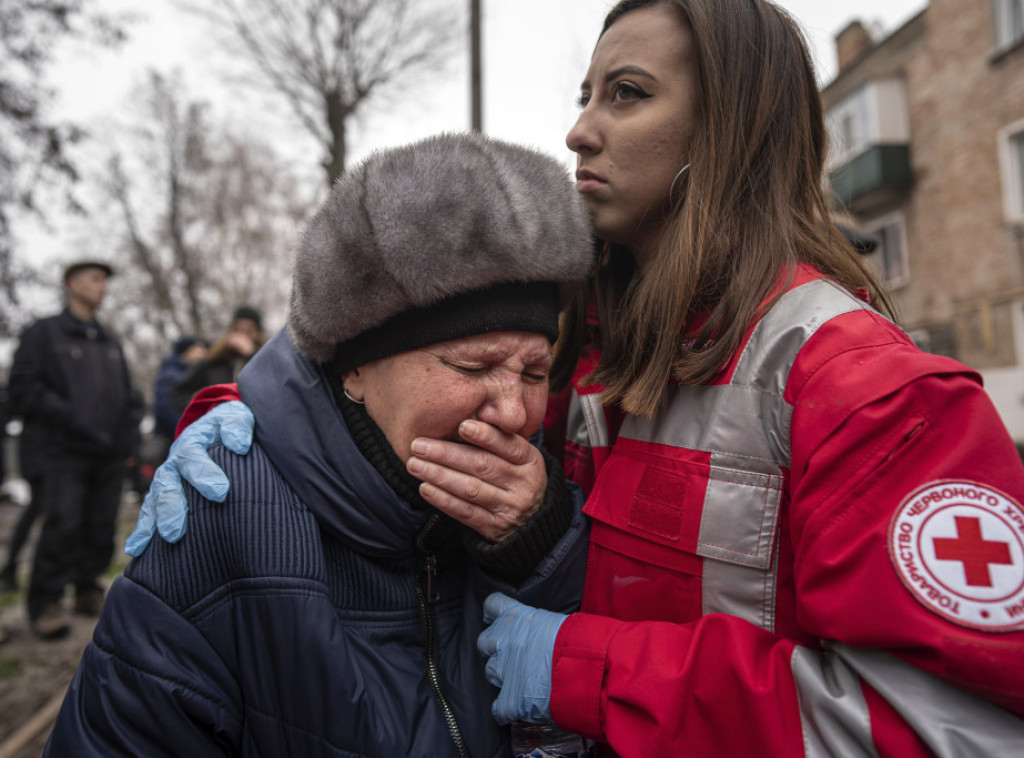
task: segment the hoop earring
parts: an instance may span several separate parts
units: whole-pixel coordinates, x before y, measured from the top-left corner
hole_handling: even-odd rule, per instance
[[[365,400],[359,400],[353,397],[343,385],[343,393],[345,397],[354,403],[361,405],[365,405]]]
[[[691,164],[687,163],[686,165],[681,168],[674,178],[670,186],[669,199],[671,204],[675,203],[674,195],[676,187],[676,183],[683,174],[683,173],[687,171]]]

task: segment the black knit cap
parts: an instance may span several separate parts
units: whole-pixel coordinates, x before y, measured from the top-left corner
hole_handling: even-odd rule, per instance
[[[534,332],[545,335],[553,343],[558,337],[559,286],[553,283],[507,283],[451,297],[429,306],[407,310],[379,325],[337,346],[333,361],[334,369],[344,372],[381,358],[438,343],[489,332],[512,331]]]

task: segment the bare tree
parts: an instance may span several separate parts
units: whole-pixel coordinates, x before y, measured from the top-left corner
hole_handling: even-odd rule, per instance
[[[282,323],[290,287],[290,250],[302,221],[313,208],[315,192],[289,169],[269,145],[214,124],[205,105],[187,100],[180,82],[154,73],[137,103],[140,109],[136,130],[118,142],[127,146],[111,153],[102,182],[102,205],[90,214],[89,230],[81,244],[118,264],[119,273],[104,309],[105,319],[123,336],[139,383],[148,388],[159,359],[177,337],[189,333],[214,339],[226,326],[235,307],[245,302],[262,310],[270,323]]]
[[[180,0],[180,5],[208,19],[229,47],[243,54],[258,69],[263,83],[285,99],[293,115],[326,152],[323,166],[330,185],[346,168],[349,121],[369,100],[384,91],[411,86],[428,75],[442,71],[462,41],[462,21],[450,0],[204,0]]]
[[[18,285],[38,279],[27,260],[17,260],[11,216],[20,211],[44,216],[38,196],[42,188],[62,188],[65,207],[79,208],[69,188],[78,178],[78,173],[68,154],[69,146],[83,138],[84,132],[74,125],[53,119],[48,109],[53,93],[45,84],[45,74],[51,63],[56,44],[63,38],[75,38],[87,43],[106,46],[115,45],[123,39],[123,19],[92,13],[87,10],[85,0],[35,0],[28,2],[0,1],[0,294],[0,337],[10,336],[26,315],[18,312]]]

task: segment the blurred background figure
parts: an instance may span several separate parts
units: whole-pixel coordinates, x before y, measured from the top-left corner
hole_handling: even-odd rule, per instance
[[[173,402],[174,388],[189,369],[207,356],[209,344],[206,340],[195,335],[185,335],[175,342],[170,353],[163,357],[153,389],[153,401],[152,432],[142,434],[137,465],[132,472],[132,488],[142,497],[147,492],[156,468],[165,460],[175,436],[175,431],[180,415]]]
[[[254,308],[242,305],[235,310],[227,333],[211,345],[205,357],[198,360],[185,370],[171,392],[171,411],[179,417],[197,391],[211,385],[234,382],[240,371],[266,340],[262,330],[262,320],[260,312]],[[155,409],[159,415],[159,406]],[[170,435],[173,439],[173,427]],[[158,414],[157,420],[159,425],[160,419]]]
[[[12,411],[24,419],[20,445],[21,470],[31,487],[33,514],[25,513],[21,520],[28,519],[27,531],[37,514],[45,521],[36,547],[27,599],[28,615],[32,630],[39,637],[50,639],[65,635],[69,629],[62,602],[67,583],[75,585],[75,613],[98,617],[103,601],[103,590],[99,582],[113,555],[115,523],[120,503],[127,460],[135,456],[138,444],[139,393],[135,392],[119,340],[95,318],[106,293],[111,266],[97,261],[82,261],[66,267],[64,274],[66,306],[60,314],[39,320],[26,329],[15,352],[9,387]],[[13,544],[9,556],[15,559],[18,546]]]
[[[153,395],[154,427],[154,437],[165,440],[168,447],[173,438],[180,415],[172,403],[172,394],[175,387],[189,368],[206,358],[208,353],[208,343],[203,339],[194,335],[187,335],[176,341],[171,352],[163,359],[154,387]]]

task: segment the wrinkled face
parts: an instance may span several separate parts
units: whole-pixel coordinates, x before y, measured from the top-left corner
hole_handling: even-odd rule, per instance
[[[86,268],[78,271],[69,278],[66,285],[70,299],[76,300],[92,309],[98,309],[102,303],[106,290],[108,278],[107,274],[100,268]]]
[[[410,456],[412,439],[423,437],[459,441],[458,425],[468,418],[491,424],[507,433],[529,437],[539,428],[545,413],[548,390],[548,374],[551,364],[551,346],[545,336],[526,332],[496,332],[440,343],[371,362],[345,375],[343,384],[350,395],[365,402],[368,413],[382,430],[399,458],[406,462]]]
[[[630,11],[618,19],[598,41],[581,93],[582,112],[565,140],[570,149],[577,153],[577,189],[585,199],[596,233],[604,240],[626,246],[640,262],[655,246],[662,230],[674,178],[690,160],[689,143],[695,121],[696,87],[691,34],[675,8],[661,4]]]

